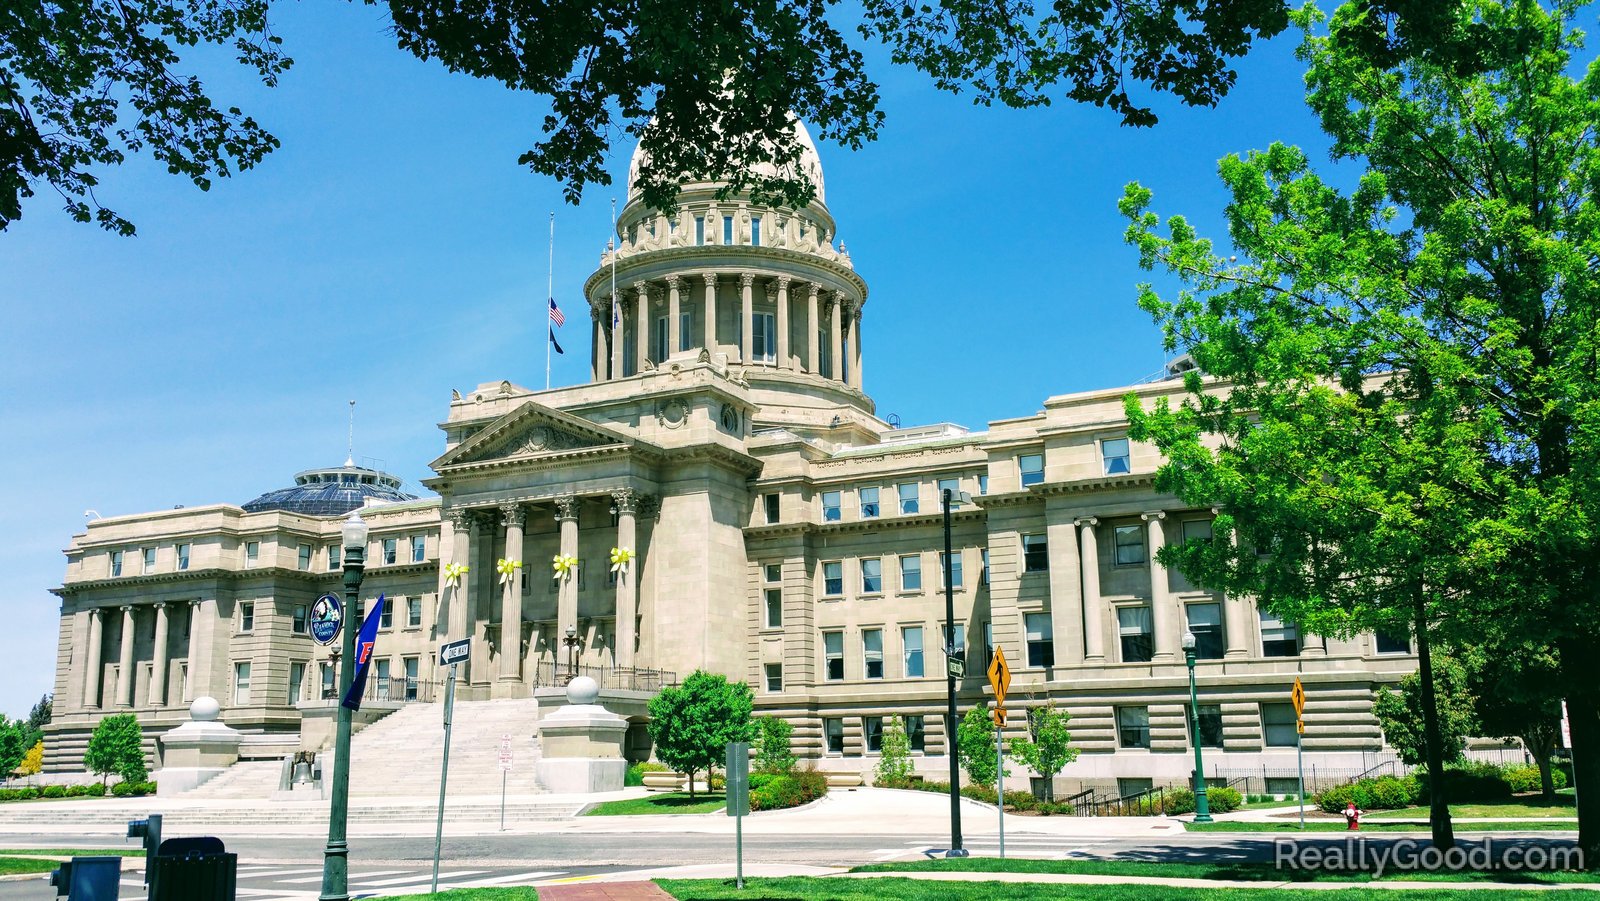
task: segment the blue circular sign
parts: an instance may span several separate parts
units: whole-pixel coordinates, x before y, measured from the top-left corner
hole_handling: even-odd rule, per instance
[[[325,594],[317,599],[311,610],[309,631],[314,640],[320,644],[327,645],[331,643],[339,636],[343,623],[342,605],[334,594]]]

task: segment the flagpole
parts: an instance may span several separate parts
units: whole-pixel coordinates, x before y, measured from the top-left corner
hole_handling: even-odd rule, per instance
[[[548,328],[549,311],[549,304],[553,302],[553,252],[554,230],[554,215],[553,210],[550,214],[549,258],[547,269],[547,286],[546,323]],[[546,381],[545,390],[549,390],[551,386],[551,340],[547,340],[546,351]]]
[[[612,232],[608,242],[612,246],[611,261],[611,293],[613,320],[611,358],[618,371],[612,373],[612,379],[618,379],[622,377],[621,353],[620,346],[621,337],[618,333],[620,328],[620,316],[616,283],[616,266],[619,247],[617,243],[617,219],[615,198],[613,196],[611,203]]]

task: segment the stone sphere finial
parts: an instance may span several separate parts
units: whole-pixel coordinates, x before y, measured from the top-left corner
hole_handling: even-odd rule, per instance
[[[208,696],[202,696],[195,699],[190,706],[190,716],[193,721],[200,722],[209,722],[216,721],[220,714],[220,704],[216,699]]]
[[[575,705],[591,705],[595,703],[599,694],[599,685],[593,678],[582,675],[572,678],[567,687],[567,697],[570,704]]]

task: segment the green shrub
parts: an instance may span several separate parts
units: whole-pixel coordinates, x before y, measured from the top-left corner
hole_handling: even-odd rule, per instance
[[[1207,797],[1210,810],[1214,813],[1229,813],[1242,807],[1243,799],[1239,791],[1230,787],[1207,787]]]
[[[127,797],[133,795],[134,791],[135,783],[127,782],[119,782],[111,787],[111,794],[116,797]]]
[[[16,788],[0,789],[0,802],[32,800],[40,797],[40,788],[35,786],[25,786]]]
[[[103,797],[106,793],[106,786],[102,783],[93,783],[87,786],[87,795],[91,797]]]
[[[771,773],[752,774],[750,786],[750,806],[752,811],[787,809],[809,803],[827,792],[826,777],[814,770],[803,770],[789,774]]]
[[[1361,810],[1398,809],[1416,805],[1425,795],[1425,785],[1415,776],[1409,775],[1405,777],[1386,776],[1364,779],[1358,782],[1328,789],[1314,796],[1313,803],[1326,813],[1341,813],[1351,801]]]
[[[1543,790],[1538,766],[1521,766],[1507,769],[1504,774],[1505,779],[1514,793],[1538,792]],[[1551,773],[1553,787],[1558,790],[1566,787],[1568,783],[1567,775],[1563,770],[1552,766]]]
[[[1446,793],[1451,803],[1497,802],[1509,799],[1512,793],[1512,788],[1503,768],[1489,763],[1465,763],[1460,765],[1447,767],[1444,771]],[[1429,797],[1429,773],[1419,770],[1414,776],[1419,789],[1418,798],[1424,801]]]
[[[67,787],[63,785],[50,785],[42,787],[40,797],[54,799],[67,797]]]
[[[643,775],[648,772],[669,772],[670,768],[661,763],[650,761],[631,764],[625,772],[625,786],[643,786]]]
[[[111,787],[111,794],[116,797],[137,797],[154,793],[157,785],[153,782],[139,781],[123,781]]]
[[[68,797],[85,797],[89,795],[88,786],[81,784],[67,787],[67,793]]]
[[[1312,802],[1326,813],[1337,813],[1345,810],[1348,804],[1354,803],[1359,810],[1373,810],[1370,795],[1361,783],[1352,783],[1327,789],[1315,795]]]

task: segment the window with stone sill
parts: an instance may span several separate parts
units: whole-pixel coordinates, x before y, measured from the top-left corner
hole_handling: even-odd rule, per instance
[[[963,585],[963,578],[962,552],[958,550],[953,552],[948,557],[949,586],[954,589],[961,589]],[[940,576],[942,581],[947,568],[946,564],[947,556],[942,550],[939,554],[940,564]]]
[[[1150,606],[1123,606],[1116,609],[1117,613],[1121,658],[1121,662],[1149,662],[1153,655],[1153,632]]]
[[[841,681],[845,678],[843,648],[843,631],[824,631],[823,636],[823,643],[825,662],[825,681]]]
[[[255,604],[252,602],[241,602],[239,606],[239,631],[244,632],[248,632],[253,631],[254,622]]]
[[[1027,648],[1027,666],[1037,668],[1054,666],[1053,639],[1053,627],[1049,613],[1031,613],[1025,615],[1025,625]]]
[[[762,218],[754,215],[751,219],[751,242],[752,246],[761,246],[762,242],[761,235]]]
[[[234,666],[234,706],[248,706],[251,701],[251,662],[237,662]]]
[[[763,500],[765,519],[766,524],[777,524],[780,520],[780,495],[776,493],[763,494]]]
[[[426,541],[424,536],[418,535],[411,538],[411,561],[415,563],[425,562],[426,557]]]
[[[154,572],[156,564],[156,548],[145,548],[142,552],[142,572],[146,574]]]
[[[1131,749],[1135,748],[1146,749],[1150,748],[1149,713],[1147,707],[1117,707],[1116,714],[1119,747]]]
[[[1022,543],[1024,555],[1024,573],[1037,573],[1049,571],[1049,564],[1047,537],[1043,534],[1022,535]]]
[[[842,754],[844,750],[844,735],[843,720],[839,718],[824,718],[823,723],[826,752],[833,754]]]
[[[942,507],[947,490],[951,495],[950,510],[961,509],[959,478],[937,479],[936,488],[936,498]]]
[[[858,501],[861,519],[877,518],[880,514],[880,507],[879,503],[880,489],[876,487],[865,487],[858,490]]]
[[[1262,703],[1261,710],[1264,743],[1266,747],[1296,747],[1299,742],[1297,723],[1298,719],[1292,703]]]
[[[1101,447],[1104,473],[1108,475],[1129,473],[1131,469],[1130,462],[1129,443],[1126,438],[1102,440]]]
[[[863,594],[868,595],[881,594],[883,589],[882,580],[882,563],[881,558],[861,558],[860,563],[861,589]]]
[[[731,216],[723,216],[723,235],[722,244],[731,246],[734,242],[734,218]]]
[[[1294,624],[1283,620],[1265,610],[1258,610],[1262,640],[1262,657],[1297,657],[1300,645],[1298,631]]]
[[[1021,486],[1026,487],[1042,483],[1044,478],[1043,454],[1028,454],[1018,456],[1018,465]]]
[[[914,752],[924,752],[926,745],[925,718],[921,715],[907,715],[902,718],[904,729],[909,745],[909,749]]]
[[[841,495],[839,491],[823,492],[821,498],[823,522],[836,522],[841,520]]]
[[[922,591],[921,555],[906,555],[899,558],[900,580],[900,591],[908,593]]]
[[[766,691],[770,693],[777,693],[783,691],[782,663],[769,663],[764,665]]]
[[[1146,559],[1144,527],[1139,525],[1117,526],[1114,531],[1114,561],[1116,566],[1139,566],[1144,564]]]
[[[1195,636],[1195,657],[1200,660],[1215,660],[1224,658],[1225,650],[1221,605],[1217,603],[1207,602],[1185,604],[1185,611],[1188,630]]]
[[[865,678],[880,680],[884,678],[883,644],[883,634],[881,629],[862,629],[862,641]]]
[[[920,510],[919,487],[918,483],[901,483],[897,487],[901,515],[917,514]]]
[[[113,551],[110,555],[110,574],[113,578],[122,576],[123,562],[123,552],[119,551]]]
[[[1203,705],[1199,709],[1199,735],[1201,748],[1223,748],[1223,723],[1221,705]],[[1185,711],[1187,734],[1192,745],[1195,732],[1192,710],[1186,704]]]
[[[1404,634],[1393,634],[1379,630],[1375,635],[1375,653],[1380,654],[1411,654],[1411,645],[1409,636]]]
[[[308,627],[308,609],[307,605],[293,605],[291,615],[292,623],[292,631],[296,634],[306,634]]]
[[[705,243],[705,216],[694,216],[695,228],[695,242],[696,246],[703,246]]]
[[[827,598],[839,597],[843,595],[842,561],[829,561],[822,564],[823,576],[823,596]]]
[[[881,752],[883,729],[883,718],[876,716],[863,717],[864,742],[866,751],[870,753]]]
[[[988,475],[985,473],[978,476],[979,495],[988,495]]]
[[[422,624],[422,616],[423,610],[421,598],[415,597],[407,599],[407,626],[410,628],[419,628]]]
[[[310,544],[299,544],[297,547],[297,569],[301,571],[309,571],[311,563],[311,558],[312,550]]]
[[[393,538],[386,538],[382,540],[382,563],[385,565],[393,565],[397,563],[397,539]]]
[[[246,542],[245,549],[245,568],[254,568],[257,564],[259,557],[260,547],[260,543],[256,541]]]
[[[327,571],[336,571],[340,569],[341,564],[339,550],[339,546],[336,544],[326,546]]]
[[[925,674],[924,669],[923,630],[921,626],[902,626],[903,670],[905,678],[923,678]]]
[[[177,569],[180,571],[186,571],[190,568],[191,545],[187,543],[176,544],[176,553]]]
[[[393,601],[385,596],[381,601],[382,605],[379,621],[379,627],[382,629],[388,629],[392,628],[393,622]]]

